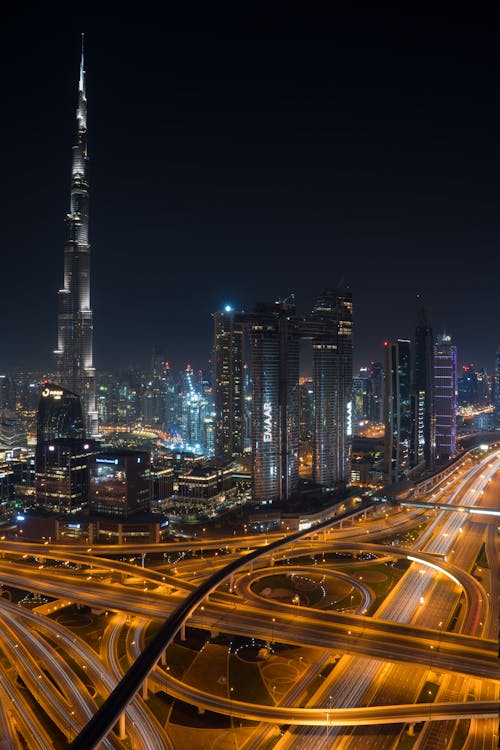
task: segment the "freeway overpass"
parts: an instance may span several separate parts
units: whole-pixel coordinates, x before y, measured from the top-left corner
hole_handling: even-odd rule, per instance
[[[483,508],[479,507],[449,504],[438,502],[428,501],[424,502],[406,500],[399,502],[399,505],[406,507],[433,509],[441,511],[450,511],[481,515],[500,518],[500,509],[492,508]]]

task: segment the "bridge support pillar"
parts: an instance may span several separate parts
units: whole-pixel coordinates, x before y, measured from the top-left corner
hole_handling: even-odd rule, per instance
[[[215,638],[219,635],[219,631],[215,629],[211,629],[210,632],[210,636],[213,640]]]
[[[249,564],[249,573],[252,574],[253,572],[253,561],[250,561]]]
[[[119,718],[119,739],[122,740],[126,739],[126,716],[125,711],[123,711]]]
[[[180,629],[180,635],[181,641],[185,641],[186,639],[185,623],[183,622]]]
[[[231,574],[229,581],[229,587],[230,593],[232,593],[234,589],[234,574]]]
[[[202,715],[205,714],[205,709],[203,707],[199,706],[198,705],[197,712],[198,710],[198,714]]]
[[[147,700],[148,696],[148,678],[147,678],[143,681],[142,686],[142,696],[143,700]]]
[[[408,727],[408,734],[412,736],[415,734],[415,723],[410,723]]]
[[[160,661],[160,662],[162,666],[166,666],[166,650],[162,651]]]
[[[274,566],[274,558],[272,553],[270,553],[269,558],[269,566],[272,567]]]

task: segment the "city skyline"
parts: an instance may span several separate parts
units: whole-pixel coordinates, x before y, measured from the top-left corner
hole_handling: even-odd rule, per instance
[[[489,93],[495,77],[493,41],[486,18],[408,16],[371,11],[315,16],[290,12],[283,16],[272,10],[266,15],[190,16],[179,11],[167,29],[125,27],[114,35],[99,34],[91,18],[86,31],[88,88],[91,93],[90,176],[92,184],[93,309],[95,318],[95,366],[102,371],[130,364],[148,365],[156,343],[179,370],[189,361],[198,369],[211,357],[213,313],[226,303],[249,312],[259,300],[284,298],[293,292],[299,312],[311,312],[318,288],[347,283],[356,299],[353,340],[355,368],[371,360],[383,360],[383,341],[413,337],[418,293],[422,296],[435,332],[449,331],[457,345],[459,364],[473,360],[493,373],[498,336],[490,309],[495,290],[494,257],[499,231],[494,219],[498,106]],[[9,114],[3,125],[7,144],[5,191],[5,278],[0,313],[9,323],[3,337],[1,369],[50,369],[57,313],[53,295],[60,282],[60,262],[67,206],[80,30],[69,26],[64,36],[55,28],[13,34],[3,51],[11,60],[5,88]],[[27,222],[24,192],[42,172],[44,188],[31,203]],[[25,304],[19,305],[19,279]]]

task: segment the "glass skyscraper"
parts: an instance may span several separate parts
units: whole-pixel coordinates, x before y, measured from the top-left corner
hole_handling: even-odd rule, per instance
[[[249,313],[227,311],[215,314],[215,401],[219,446],[218,455],[230,455],[229,445],[244,445],[241,396],[244,367],[242,350],[243,332],[248,329],[251,346],[252,413],[251,432],[254,498],[260,502],[286,499],[298,490],[299,474],[298,460],[300,421],[300,395],[299,374],[300,342],[305,339],[313,342],[313,375],[309,408],[310,434],[313,444],[313,479],[324,487],[331,488],[350,484],[350,455],[353,416],[352,389],[352,296],[348,290],[326,290],[321,295],[311,315],[306,317],[298,316],[295,307],[287,301],[260,303]]]
[[[295,307],[284,302],[260,303],[251,317],[250,328],[252,351],[253,405],[252,436],[254,497],[261,502],[285,499],[298,489],[299,406],[299,337],[296,321]]]
[[[456,400],[457,378],[457,353],[456,348],[451,342],[451,337],[444,333],[438,337],[435,348],[434,361],[434,395],[435,417],[436,455],[437,461],[444,461],[453,457],[456,452]]]
[[[322,293],[312,311],[311,323],[322,326],[313,339],[313,375],[315,399],[315,424],[313,438],[313,480],[324,486],[350,483],[350,463],[353,417],[352,350],[352,294],[349,290],[328,289]]]
[[[37,415],[37,444],[62,439],[84,439],[86,434],[83,414],[80,397],[76,394],[55,384],[46,381],[43,385]]]
[[[432,468],[435,456],[434,390],[434,342],[432,328],[424,308],[420,306],[418,310],[418,317],[415,335],[413,385],[412,385],[413,417],[413,427],[411,451],[411,465],[417,465],[423,459],[427,468]]]
[[[244,402],[243,365],[243,326],[237,313],[227,306],[224,311],[214,313],[214,375],[215,417],[215,452],[217,457],[229,457],[243,453],[244,447]]]
[[[494,395],[495,409],[495,429],[500,429],[500,347],[498,347],[496,352],[495,365]]]
[[[410,340],[398,340],[392,343],[386,343],[385,350],[385,434],[384,465],[387,482],[392,483],[403,478],[410,465],[410,450],[413,424],[411,390],[411,363]]]

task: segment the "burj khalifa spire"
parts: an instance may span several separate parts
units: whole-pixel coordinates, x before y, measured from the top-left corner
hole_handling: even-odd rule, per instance
[[[78,92],[78,103],[76,115],[76,137],[73,149],[70,210],[66,218],[67,236],[64,254],[64,287],[58,291],[59,304],[58,321],[58,344],[55,352],[58,382],[64,387],[80,396],[85,417],[87,435],[95,438],[98,434],[98,424],[95,397],[95,373],[92,350],[93,327],[92,312],[90,305],[90,249],[88,232],[89,210],[88,160],[87,147],[87,106],[84,61],[84,38],[82,33],[82,46]]]

